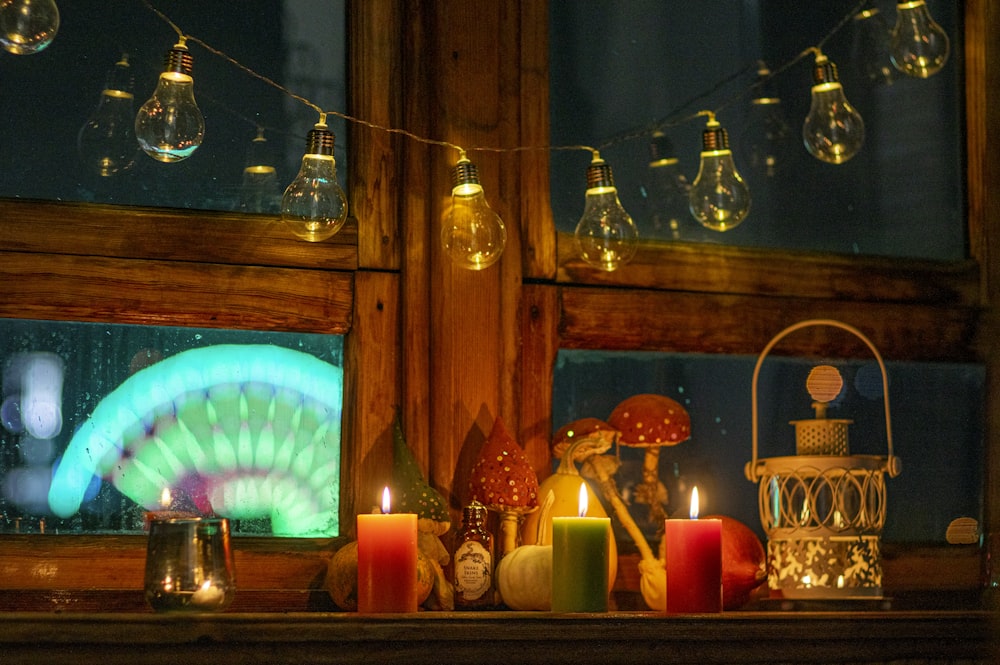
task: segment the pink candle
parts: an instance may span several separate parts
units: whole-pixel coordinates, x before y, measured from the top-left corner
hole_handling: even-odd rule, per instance
[[[669,519],[665,521],[666,609],[667,614],[696,613],[716,613],[722,611],[722,596],[721,565],[722,553],[721,542],[722,534],[721,519],[698,519],[698,498],[697,487],[692,492],[690,515],[691,519]]]
[[[357,516],[358,558],[358,612],[365,613],[416,612],[418,608],[417,595],[417,515],[412,513],[389,514],[389,491],[386,487],[383,494],[383,514],[363,514]]]

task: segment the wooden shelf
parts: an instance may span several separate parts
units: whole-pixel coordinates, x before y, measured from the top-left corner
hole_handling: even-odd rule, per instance
[[[335,613],[181,615],[133,614],[14,613],[1,616],[0,647],[5,663],[135,664],[184,663],[400,663],[415,664],[500,663],[676,663],[920,663],[985,664],[993,661],[991,639],[996,626],[987,612],[745,612],[671,617],[652,613],[614,613],[594,615],[563,615],[544,612],[429,613],[369,616]]]

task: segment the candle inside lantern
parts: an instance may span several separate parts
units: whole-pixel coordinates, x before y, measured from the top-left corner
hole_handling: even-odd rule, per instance
[[[716,613],[722,611],[722,584],[721,580],[722,560],[722,525],[719,519],[698,519],[699,503],[697,487],[692,490],[690,519],[669,519],[665,521],[666,612],[670,614],[691,613]]]
[[[358,568],[358,612],[365,613],[416,612],[418,607],[417,594],[417,515],[413,513],[390,514],[389,487],[385,487],[383,494],[383,514],[363,514],[357,516]]]
[[[578,507],[579,517],[553,517],[552,532],[553,551],[552,570],[552,611],[563,612],[605,612],[608,608],[608,588],[610,532],[610,519],[606,517],[586,517],[588,496],[585,485],[581,482]]]

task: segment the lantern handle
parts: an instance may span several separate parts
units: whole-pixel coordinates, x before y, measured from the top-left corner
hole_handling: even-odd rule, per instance
[[[765,358],[778,342],[791,333],[806,327],[817,326],[826,326],[835,327],[851,333],[863,341],[873,354],[881,371],[888,454],[886,469],[891,477],[897,477],[901,471],[900,461],[894,456],[893,449],[888,380],[885,365],[880,353],[872,342],[857,328],[832,319],[811,319],[798,322],[779,332],[764,348],[759,356],[754,369],[752,381],[752,460],[745,466],[745,475],[751,482],[757,482],[760,477],[757,471],[758,461],[758,404],[757,387],[760,370]]]

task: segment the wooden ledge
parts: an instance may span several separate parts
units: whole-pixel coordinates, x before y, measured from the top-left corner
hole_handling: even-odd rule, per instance
[[[658,663],[899,663],[904,662],[982,664],[993,662],[991,639],[997,625],[987,612],[877,612],[745,612],[669,617],[656,613],[622,613],[567,615],[542,612],[420,613],[416,614],[367,616],[339,613],[240,614],[196,615],[41,613],[11,613],[1,616],[0,647],[4,663],[149,664],[218,662],[317,663],[477,663]]]

